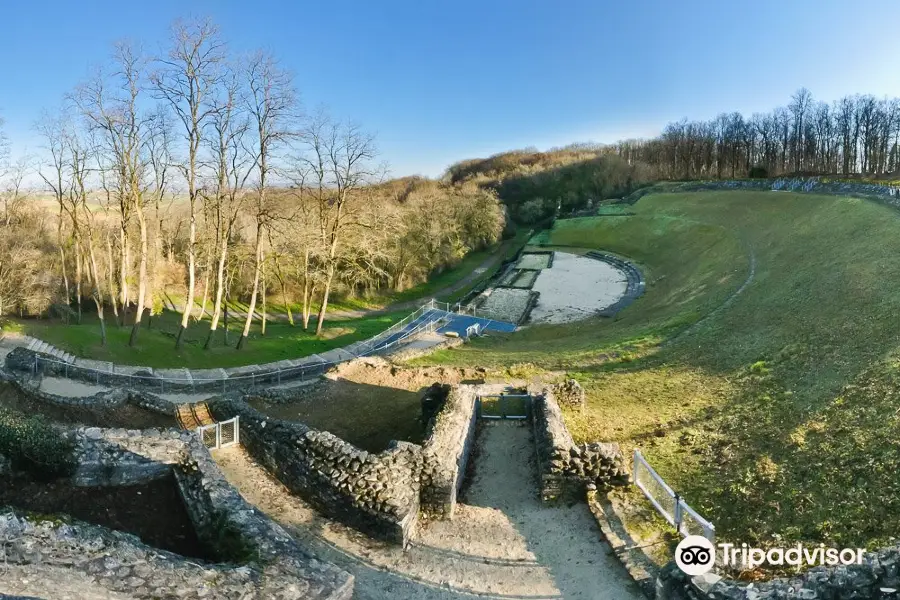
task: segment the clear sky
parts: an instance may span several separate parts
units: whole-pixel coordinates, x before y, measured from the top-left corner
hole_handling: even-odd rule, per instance
[[[353,118],[378,135],[379,146],[394,175],[438,175],[453,161],[528,146],[545,148],[575,141],[610,142],[620,138],[655,135],[669,120],[710,118],[723,111],[761,112],[786,102],[795,89],[806,85],[817,99],[831,100],[850,92],[900,96],[900,0],[555,0],[453,0],[304,1],[158,0],[143,2],[95,0],[7,0],[1,10],[0,111],[16,152],[27,146],[36,151],[38,144],[30,128],[43,108],[51,108],[110,53],[112,42],[127,37],[154,51],[164,43],[170,24],[179,17],[213,17],[236,53],[265,47],[293,71],[306,106],[327,105],[336,116]]]

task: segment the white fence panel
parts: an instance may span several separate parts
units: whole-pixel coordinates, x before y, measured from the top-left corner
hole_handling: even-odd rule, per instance
[[[634,482],[662,516],[683,536],[694,535],[701,535],[711,542],[715,542],[715,528],[713,524],[704,518],[692,508],[659,476],[642,455],[636,448],[634,452],[633,472]]]
[[[239,417],[235,417],[231,419],[209,425],[203,425],[197,428],[196,431],[203,442],[209,449],[221,449],[239,444]]]

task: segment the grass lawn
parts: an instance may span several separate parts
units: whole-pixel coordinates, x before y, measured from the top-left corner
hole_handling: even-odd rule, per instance
[[[386,449],[392,440],[408,441],[419,444],[423,443],[424,427],[420,420],[421,412],[421,393],[402,389],[373,385],[340,379],[335,381],[327,380],[317,384],[316,388],[288,402],[273,402],[263,399],[252,400],[251,405],[262,412],[277,418],[302,422],[312,427],[330,432],[364,450],[377,453]]]
[[[875,548],[900,535],[900,318],[900,296],[893,282],[900,280],[900,212],[873,202],[839,197],[767,192],[706,192],[648,195],[633,206],[635,216],[560,220],[546,241],[550,244],[609,250],[638,262],[648,279],[647,294],[613,320],[593,319],[575,324],[534,326],[509,336],[492,336],[417,362],[502,367],[518,370],[563,369],[584,383],[589,400],[585,411],[565,413],[576,439],[618,441],[627,453],[637,446],[687,502],[715,523],[719,539],[765,545],[797,541]],[[751,253],[756,259],[755,274],[743,292],[726,302],[750,275]]]
[[[81,325],[66,325],[58,321],[33,319],[10,322],[4,328],[16,329],[60,347],[77,356],[126,364],[154,367],[178,367],[199,368],[226,367],[269,362],[300,357],[347,345],[377,334],[405,316],[408,311],[348,320],[326,322],[324,333],[319,339],[312,333],[315,324],[311,321],[310,332],[306,332],[300,326],[292,327],[285,322],[268,322],[266,336],[261,336],[258,323],[254,323],[250,336],[244,348],[238,352],[235,348],[244,320],[229,320],[229,345],[225,347],[222,327],[217,333],[213,347],[208,351],[203,349],[209,327],[209,319],[191,325],[186,332],[182,349],[175,352],[174,342],[181,316],[169,311],[152,319],[152,325],[141,330],[136,348],[129,348],[128,343],[131,327],[107,326],[108,341],[106,346],[101,346],[99,325],[95,316],[86,314]]]

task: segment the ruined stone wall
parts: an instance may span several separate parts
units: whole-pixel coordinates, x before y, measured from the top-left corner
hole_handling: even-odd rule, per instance
[[[406,546],[416,526],[419,506],[419,484],[422,465],[422,450],[420,446],[405,442],[395,442],[385,451],[375,455],[361,450],[330,433],[313,429],[301,423],[274,419],[260,413],[240,400],[216,399],[208,403],[211,413],[220,422],[239,415],[241,443],[258,463],[269,471],[292,492],[304,498],[325,514],[375,537]]]
[[[432,514],[442,518],[453,518],[458,493],[463,481],[469,456],[474,442],[477,418],[475,405],[476,395],[475,390],[469,386],[459,386],[453,389],[429,428],[423,448],[423,465],[421,495],[422,508]]]
[[[593,443],[576,445],[567,428],[551,387],[545,387],[534,400],[533,417],[534,437],[537,448],[539,464],[541,494],[543,502],[570,501],[583,500],[587,485],[591,484],[601,488],[619,485],[627,485],[629,478],[624,458],[618,445],[613,443]]]
[[[114,407],[130,404],[143,409],[166,415],[175,416],[175,407],[173,403],[148,392],[125,388],[116,388],[89,396],[79,397],[73,397],[53,394],[40,389],[39,382],[27,377],[23,372],[5,369],[0,369],[0,380],[8,382],[24,393],[42,401],[63,406],[75,406]]]
[[[900,548],[893,546],[864,554],[863,564],[859,565],[828,567],[824,566],[815,567],[798,576],[753,583],[752,587],[732,579],[721,577],[711,572],[701,576],[691,577],[682,572],[673,562],[662,569],[656,583],[656,600],[709,600],[726,599],[730,600],[847,599],[869,599],[890,600],[900,597]]]
[[[64,434],[73,442],[76,467],[71,477],[73,485],[88,487],[131,485],[143,483],[167,476],[172,472],[172,465],[180,459],[183,453],[182,445],[195,435],[188,432],[176,430],[115,430],[95,428],[82,428]],[[139,452],[132,451],[130,446]]]
[[[10,512],[0,513],[0,546],[0,564],[27,567],[28,578],[42,580],[53,593],[53,598],[72,597],[148,598],[213,598],[351,600],[353,588],[353,576],[330,564],[317,561],[294,541],[281,527],[246,503],[237,491],[228,484],[197,435],[177,430],[134,430],[82,428],[69,433],[76,439],[81,473],[92,472],[94,463],[124,472],[153,463],[166,472],[174,472],[182,499],[199,537],[222,564],[203,564],[159,549],[147,547],[132,535],[80,523],[74,525],[38,521]],[[236,547],[246,552],[240,557],[232,553]]]

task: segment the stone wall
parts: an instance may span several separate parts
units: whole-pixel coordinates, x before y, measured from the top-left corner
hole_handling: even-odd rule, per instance
[[[423,468],[421,486],[421,504],[424,511],[441,518],[453,518],[458,493],[463,481],[469,456],[474,443],[477,417],[476,412],[476,392],[472,386],[461,385],[454,388],[450,393],[445,403],[429,426],[423,448]]]
[[[534,438],[537,446],[542,500],[547,503],[559,501],[570,502],[583,500],[587,485],[591,484],[599,488],[628,484],[629,478],[625,460],[617,443],[593,443],[576,445],[565,425],[561,410],[554,397],[553,389],[548,386],[534,399],[533,416]]]
[[[866,554],[862,565],[813,568],[796,577],[754,583],[750,585],[709,573],[701,576],[691,577],[683,573],[673,562],[662,569],[656,583],[656,599],[661,600],[780,600],[796,599],[819,600],[866,599],[895,600],[900,597],[900,547],[895,546]]]
[[[66,436],[73,442],[76,467],[71,477],[73,484],[77,486],[94,487],[128,485],[143,483],[167,476],[172,472],[172,465],[180,459],[182,452],[180,447],[168,442],[175,441],[185,443],[192,434],[175,430],[133,430],[129,432],[125,430],[102,430],[98,428],[87,428],[67,432]],[[146,452],[141,454],[129,450],[126,442],[130,440],[136,441],[145,438],[151,438],[158,441],[160,448],[151,458]],[[117,442],[109,441],[103,437],[108,436]],[[117,432],[111,435],[111,431]]]
[[[574,379],[568,379],[563,382],[556,384],[552,386],[553,393],[555,398],[560,405],[566,405],[578,407],[583,407],[585,403],[585,392],[582,386]]]
[[[406,545],[416,528],[419,505],[419,483],[422,464],[422,449],[416,444],[394,441],[388,449],[378,454],[363,451],[328,432],[315,430],[301,423],[275,419],[258,412],[241,400],[217,399],[208,402],[211,413],[219,422],[239,415],[241,443],[258,463],[269,471],[291,491],[305,499],[325,514],[377,538]]]
[[[28,577],[50,583],[55,597],[200,598],[222,598],[350,600],[353,588],[353,577],[330,564],[319,562],[301,548],[282,528],[247,504],[235,489],[227,483],[205,447],[194,434],[176,430],[132,430],[81,428],[71,433],[78,442],[81,473],[90,473],[96,463],[126,472],[132,467],[154,462],[169,472],[174,472],[183,501],[200,539],[207,543],[212,554],[227,564],[203,564],[142,544],[135,536],[91,525],[36,521],[11,512],[0,513],[0,548],[0,563],[27,566]],[[230,532],[232,542],[248,550],[250,562],[240,567],[222,544],[224,530]],[[124,459],[122,466],[114,463],[117,456]]]
[[[175,416],[175,407],[173,403],[148,392],[124,388],[118,388],[83,397],[72,397],[53,394],[40,389],[40,382],[26,375],[21,371],[5,369],[0,369],[0,380],[8,382],[24,393],[45,402],[62,406],[116,407],[128,404],[161,414]],[[13,352],[21,349],[17,347]]]

